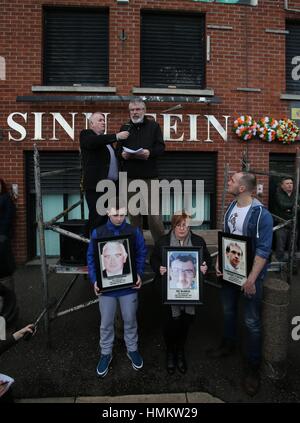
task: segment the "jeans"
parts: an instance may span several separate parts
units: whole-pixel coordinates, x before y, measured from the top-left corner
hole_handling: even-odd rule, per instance
[[[283,227],[275,232],[276,238],[276,259],[279,261],[284,261],[285,251],[288,251],[292,236],[290,227]],[[295,239],[295,253],[297,250],[297,232],[296,230]]]
[[[237,333],[237,316],[239,299],[242,298],[243,304],[243,320],[247,330],[246,349],[246,356],[249,364],[256,365],[260,363],[261,357],[261,303],[263,291],[263,279],[257,279],[255,284],[256,288],[256,293],[250,297],[245,296],[240,286],[224,281],[221,291],[221,297],[224,315],[224,337],[236,343]]]

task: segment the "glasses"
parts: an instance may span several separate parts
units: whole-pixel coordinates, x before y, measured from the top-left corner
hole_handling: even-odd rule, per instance
[[[185,224],[178,224],[177,223],[176,228],[181,229],[187,229],[189,226]]]
[[[241,256],[241,252],[235,251],[236,250],[232,250],[229,252],[235,255],[240,256]]]
[[[172,273],[177,274],[175,275],[179,275],[181,273],[185,275],[185,276],[192,277],[194,274],[194,270],[190,269],[184,269],[178,268],[174,267],[176,268],[172,268]]]

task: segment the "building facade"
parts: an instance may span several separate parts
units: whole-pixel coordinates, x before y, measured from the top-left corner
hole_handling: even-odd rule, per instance
[[[232,131],[233,121],[241,115],[250,115],[257,120],[265,116],[277,119],[288,117],[300,120],[300,29],[300,0],[104,0],[100,1],[90,0],[22,0],[1,1],[0,75],[1,102],[0,107],[0,176],[18,192],[15,250],[18,262],[23,262],[39,254],[36,238],[35,211],[35,194],[33,170],[33,145],[37,144],[40,154],[42,171],[76,167],[79,163],[79,131],[86,127],[89,114],[99,110],[106,114],[108,132],[117,132],[122,124],[128,120],[128,100],[133,96],[144,97],[149,114],[160,123],[168,149],[159,164],[161,178],[203,180],[205,194],[204,227],[214,228],[218,224],[224,188],[224,170],[227,163],[230,171],[239,170],[246,161],[252,169],[264,172],[277,169],[293,173],[297,143],[289,144],[262,141],[256,138],[246,142],[239,139]],[[44,178],[42,183],[45,220],[50,219],[79,198],[80,171],[75,170],[65,174]],[[259,175],[260,199],[267,205],[275,182],[265,175]],[[58,253],[58,236],[47,232],[47,253],[52,256]],[[79,217],[76,211],[71,211],[69,218]],[[173,208],[177,207],[175,198]],[[166,226],[169,218],[166,214]]]

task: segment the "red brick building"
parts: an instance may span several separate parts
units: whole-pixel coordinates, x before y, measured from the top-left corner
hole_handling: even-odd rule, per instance
[[[269,143],[256,139],[243,143],[232,131],[233,120],[244,113],[258,119],[266,115],[278,119],[288,116],[296,119],[300,97],[300,0],[215,0],[80,0],[5,0],[1,2],[0,27],[0,89],[1,93],[0,114],[0,175],[7,183],[18,185],[16,241],[16,254],[18,261],[22,262],[38,253],[34,221],[35,211],[33,176],[33,144],[36,143],[41,154],[42,170],[69,167],[78,164],[79,131],[86,126],[86,114],[98,110],[107,113],[107,132],[118,131],[121,123],[128,120],[128,100],[132,95],[145,97],[148,113],[153,114],[163,129],[168,151],[160,166],[163,178],[204,179],[206,196],[205,215],[206,227],[215,227],[220,212],[224,180],[224,165],[228,162],[230,170],[240,170],[243,157],[249,160],[251,168],[267,171],[271,168],[292,170],[297,144],[285,145],[278,142]],[[43,184],[45,219],[52,217],[78,196],[78,174],[46,178]],[[269,203],[269,177],[259,176],[259,183],[263,184],[262,202]],[[52,250],[50,238],[48,255],[55,254]]]

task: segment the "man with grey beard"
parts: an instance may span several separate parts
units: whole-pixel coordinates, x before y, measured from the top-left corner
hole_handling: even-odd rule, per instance
[[[165,149],[165,145],[161,129],[158,123],[151,119],[145,116],[146,110],[145,104],[141,98],[134,98],[129,104],[130,121],[121,127],[121,131],[129,130],[129,136],[123,143],[118,143],[117,150],[117,155],[121,162],[121,170],[127,173],[128,183],[135,179],[142,180],[146,182],[148,190],[148,208],[146,207],[147,199],[142,198],[144,211],[147,215],[149,228],[155,242],[159,238],[165,233],[160,214],[154,215],[151,214],[151,201],[155,201],[151,196],[151,180],[158,178],[157,162],[157,158],[163,154]],[[129,206],[128,213],[131,225],[142,228],[142,214],[133,215]],[[129,199],[136,193],[128,193]],[[124,147],[131,150],[129,153]]]

